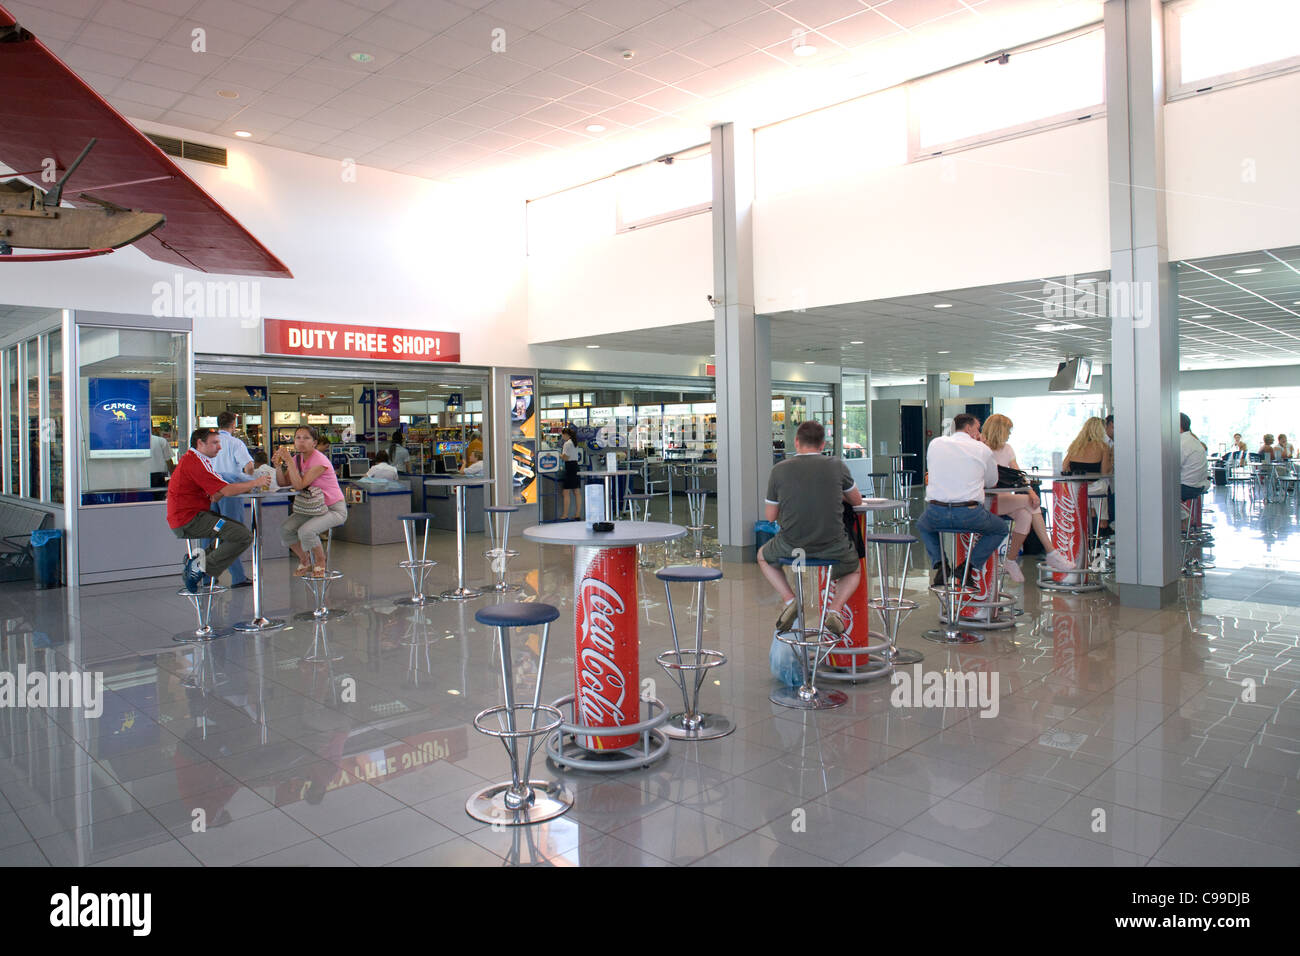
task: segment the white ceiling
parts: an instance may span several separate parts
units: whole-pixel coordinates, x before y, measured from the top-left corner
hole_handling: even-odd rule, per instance
[[[1110,359],[1110,318],[1087,313],[1086,291],[1109,279],[1106,272],[1043,279],[772,314],[771,360],[870,369],[877,384],[899,383],[930,372],[971,371],[986,379],[1048,375],[1068,355],[1089,355],[1102,364]],[[1300,246],[1176,262],[1181,360],[1184,369],[1300,364]],[[593,344],[605,349],[696,355],[706,360],[714,348],[712,322],[699,322],[653,329],[548,342],[549,346],[580,348]],[[1074,290],[1075,314],[1064,317],[1048,315],[1046,301],[1067,301],[1067,290]],[[1079,326],[1045,331],[1036,326]],[[1242,268],[1259,268],[1258,273],[1236,274]]]
[[[1101,19],[1098,0],[443,0],[6,0],[14,15],[121,112],[133,119],[227,137],[245,128],[256,142],[431,178],[458,180],[507,171],[529,189],[566,185],[705,140],[709,125],[728,119],[754,126],[818,108],[937,69]],[[801,32],[819,51],[810,58],[794,57],[792,37]],[[193,30],[205,30],[206,52],[193,51]],[[493,52],[494,30],[504,30],[505,50]],[[364,65],[349,57],[359,51],[375,58]],[[593,122],[607,127],[603,134],[586,131]]]

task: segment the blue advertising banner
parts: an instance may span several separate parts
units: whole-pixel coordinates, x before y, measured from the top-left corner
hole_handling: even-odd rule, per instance
[[[89,458],[148,458],[151,452],[150,437],[150,381],[146,379],[90,378],[88,382],[89,428]]]

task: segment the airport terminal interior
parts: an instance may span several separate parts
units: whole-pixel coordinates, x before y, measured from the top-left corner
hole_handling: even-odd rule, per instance
[[[1296,867],[1300,859],[1300,196],[1294,117],[1300,109],[1300,3],[1278,0],[0,0],[0,297],[0,866],[883,866]],[[786,474],[811,474],[820,434],[846,500],[826,499],[861,582],[840,578],[831,552],[782,535],[797,524]],[[251,542],[230,568],[205,576],[204,541],[180,533],[181,489],[255,480],[269,479],[212,505]],[[931,515],[961,507],[1024,516],[985,565],[965,560],[977,541],[946,531],[947,563],[932,561],[922,536]],[[971,501],[940,498],[951,477],[929,467],[931,447],[1012,462]],[[797,601],[788,610],[757,559],[783,550]],[[216,459],[191,448],[223,429]]]

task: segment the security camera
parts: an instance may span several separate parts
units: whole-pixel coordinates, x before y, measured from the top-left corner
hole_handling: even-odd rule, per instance
[[[710,294],[706,295],[707,300],[712,307],[717,308],[722,307],[723,303],[721,300],[715,298]]]

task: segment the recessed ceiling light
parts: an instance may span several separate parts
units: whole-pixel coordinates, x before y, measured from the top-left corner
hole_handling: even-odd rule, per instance
[[[934,305],[934,308],[941,309],[954,307],[949,303],[940,303]]]
[[[1233,270],[1234,274],[1242,275],[1259,273],[1263,271],[1261,267],[1252,267],[1248,268],[1242,268]]]
[[[236,130],[234,133],[235,136],[242,138],[249,138],[253,135],[251,132],[244,130]]]
[[[1196,319],[1208,319],[1212,317],[1210,314],[1196,314],[1191,316],[1191,318]]]
[[[946,354],[950,354],[950,350],[942,350],[937,352],[937,354],[946,355]]]
[[[817,47],[801,41],[797,41],[793,49],[794,56],[805,57],[815,56],[818,51]]]
[[[812,365],[816,363],[812,360],[807,360],[803,363],[806,365]]]
[[[598,133],[606,131],[606,126],[597,123],[593,123],[586,126],[586,131],[594,133]]]
[[[1088,277],[1090,278],[1082,278],[1077,280],[1079,284],[1086,284],[1095,283],[1097,280],[1094,278]]]
[[[601,346],[597,344],[588,344],[585,348],[592,349],[599,349]]]
[[[375,57],[371,54],[364,52],[354,52],[350,54],[350,58],[356,62],[361,63],[369,63],[374,61]]]
[[[1039,324],[1035,326],[1035,330],[1043,332],[1052,332],[1082,329],[1081,325],[1069,323],[1056,325],[1050,324]]]
[[[852,340],[849,345],[860,345],[864,344],[864,340]]]
[[[217,94],[221,97],[229,99],[237,99],[240,95],[238,91],[226,89],[217,90]]]

